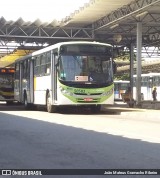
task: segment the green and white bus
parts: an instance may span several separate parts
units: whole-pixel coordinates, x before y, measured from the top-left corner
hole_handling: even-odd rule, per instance
[[[112,57],[112,46],[108,44],[96,42],[76,41],[71,42],[62,42],[45,48],[34,52],[30,54],[15,61],[15,71],[14,94],[15,100],[16,100],[24,104],[26,108],[30,108],[34,105],[45,105],[48,112],[56,112],[56,109],[61,106],[85,106],[90,107],[91,111],[96,112],[100,111],[102,105],[110,105],[114,103],[114,92],[113,75],[114,63]]]

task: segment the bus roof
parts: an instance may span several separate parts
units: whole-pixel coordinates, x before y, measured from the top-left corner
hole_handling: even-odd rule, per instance
[[[60,42],[56,44],[49,46],[39,50],[35,51],[30,54],[16,60],[15,62],[23,60],[30,57],[35,56],[44,52],[46,52],[56,48],[58,48],[62,45],[77,44],[89,44],[100,45],[104,45],[110,47],[112,47],[112,45],[105,43],[98,42],[94,41],[70,41],[68,42]]]
[[[60,42],[58,43],[44,48],[36,51],[32,53],[33,55],[33,56],[43,52],[48,51],[54,48],[58,48],[62,45],[66,45],[69,44],[67,45],[72,44],[88,44],[103,45],[112,47],[112,45],[106,43],[102,43],[93,41],[94,42],[88,41],[70,41],[68,42]]]

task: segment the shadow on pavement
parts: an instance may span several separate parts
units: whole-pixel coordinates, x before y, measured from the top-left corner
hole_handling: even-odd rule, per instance
[[[1,142],[0,147],[0,169],[10,169],[8,168],[17,169],[65,169],[154,169],[159,168],[160,160],[160,144],[156,143],[152,143],[136,139],[125,138],[122,136],[117,136],[106,133],[102,133],[90,130],[87,130],[59,124],[23,117],[0,113],[0,138]]]
[[[99,115],[105,114],[116,115],[121,115],[122,112],[144,112],[143,109],[133,108],[127,108],[129,107],[125,104],[113,104],[115,105],[111,105],[104,107],[102,107],[101,111],[99,113],[95,113],[91,112],[90,108],[84,107],[72,106],[68,106],[60,107],[57,109],[57,113],[66,114],[75,114],[90,115],[94,114]],[[17,103],[10,105],[6,105],[5,103],[1,103],[0,106],[0,111],[26,111],[23,105],[17,104]],[[46,112],[46,108],[43,106],[37,106],[31,111],[35,110],[39,111]],[[30,111],[29,109],[28,111]]]

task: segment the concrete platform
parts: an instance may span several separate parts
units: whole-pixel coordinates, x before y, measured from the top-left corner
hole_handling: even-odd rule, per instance
[[[160,101],[155,101],[145,100],[147,101],[142,101],[141,104],[141,108],[150,109],[154,109],[159,110],[160,108]]]
[[[132,108],[146,109],[148,109],[159,110],[160,108],[160,101],[153,101],[149,100],[145,100],[141,102],[140,105],[136,105]],[[116,107],[129,108],[128,104],[123,102],[124,101],[115,101],[114,107]]]

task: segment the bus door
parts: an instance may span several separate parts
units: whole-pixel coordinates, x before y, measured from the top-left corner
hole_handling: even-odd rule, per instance
[[[23,102],[23,94],[22,81],[22,75],[24,67],[23,68],[23,63],[22,62],[18,63],[20,64],[19,68],[20,67],[19,82],[19,101],[22,102]]]
[[[26,94],[27,95],[27,99],[29,103],[30,101],[30,88],[29,90],[30,86],[30,77],[29,64],[29,60],[23,60],[25,61],[21,61],[20,64],[20,75],[19,79],[20,93],[20,102],[24,102],[24,98]]]
[[[52,56],[52,61],[51,59],[52,63],[51,61],[52,68],[51,77],[51,84],[52,98],[52,104],[56,103],[57,99],[57,78],[58,70],[57,66],[58,62],[58,54],[57,53],[53,53]]]
[[[15,73],[14,88],[14,99],[18,101],[20,101],[20,79],[19,81],[20,73],[20,65],[21,64],[17,63],[15,65]]]

